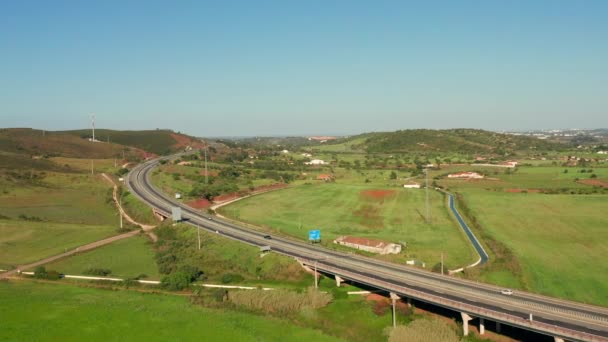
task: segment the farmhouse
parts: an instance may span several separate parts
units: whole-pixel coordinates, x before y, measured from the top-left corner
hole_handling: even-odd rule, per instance
[[[384,255],[387,254],[398,254],[401,250],[401,245],[377,240],[348,236],[341,236],[334,240],[334,243],[345,246],[373,253],[376,253]]]
[[[328,164],[324,161],[319,159],[314,159],[309,162],[305,162],[306,165],[323,165]]]
[[[405,184],[402,186],[405,188],[421,188],[421,185],[419,183],[413,182],[409,182]]]
[[[328,182],[326,181],[331,181],[333,179],[332,175],[326,174],[319,174],[316,179],[318,180],[322,180]]]
[[[484,178],[484,175],[482,175],[476,172],[457,172],[459,173],[450,174],[449,173],[448,178],[467,179],[480,179]]]

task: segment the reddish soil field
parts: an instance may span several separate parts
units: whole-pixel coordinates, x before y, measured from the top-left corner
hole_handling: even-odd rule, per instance
[[[189,206],[196,209],[204,209],[210,207],[212,204],[212,202],[211,202],[206,199],[200,199],[193,201],[185,203]]]
[[[541,190],[537,189],[505,189],[506,192],[513,193],[521,193],[525,191],[528,193],[541,193]]]
[[[368,198],[375,199],[383,199],[391,196],[395,194],[395,190],[385,190],[373,189],[371,190],[364,190],[360,192],[361,196]]]
[[[594,186],[597,186],[604,187],[608,188],[608,182],[603,181],[595,179],[588,179],[584,180],[579,180],[578,183]]]

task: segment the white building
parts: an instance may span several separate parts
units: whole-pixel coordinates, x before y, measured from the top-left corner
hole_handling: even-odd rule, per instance
[[[482,175],[476,172],[457,172],[459,173],[450,174],[449,173],[448,178],[467,179],[480,179],[484,178],[484,175]]]
[[[407,183],[402,186],[405,188],[421,188],[421,185],[419,183],[411,182],[409,183]]]
[[[314,159],[309,162],[305,162],[306,165],[323,165],[328,164],[324,161],[319,159]]]

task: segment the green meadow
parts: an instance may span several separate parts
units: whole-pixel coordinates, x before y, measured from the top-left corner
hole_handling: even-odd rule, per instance
[[[0,267],[7,267],[32,262],[73,249],[81,245],[108,237],[116,234],[116,227],[105,225],[87,225],[71,223],[37,222],[18,220],[0,220]]]
[[[133,278],[143,274],[147,276],[147,279],[159,279],[159,275],[154,256],[153,248],[149,239],[141,234],[133,237],[117,241],[113,243],[84,253],[80,253],[64,259],[45,265],[47,269],[52,269],[64,274],[83,275],[86,270],[93,268],[109,269],[113,272],[108,276],[122,278]]]
[[[498,270],[488,273],[482,273],[483,278],[489,281],[509,286],[516,285],[538,293],[589,303],[608,306],[608,263],[604,260],[608,253],[608,195],[557,195],[526,193],[508,193],[478,190],[463,191],[464,197],[483,230],[508,247],[514,254],[521,265],[523,273],[519,282],[513,279],[514,275]]]
[[[0,296],[3,300],[3,304],[0,308],[0,316],[3,317],[0,332],[0,341],[106,341],[110,340],[137,341],[274,341],[332,341],[339,340],[316,330],[300,327],[281,319],[221,309],[210,309],[190,304],[187,297],[125,291],[113,291],[78,287],[64,284],[40,284],[33,282],[0,282]]]
[[[221,213],[240,220],[262,226],[279,233],[306,240],[310,229],[320,229],[324,245],[331,246],[334,238],[343,235],[381,239],[393,242],[406,242],[407,248],[395,259],[401,261],[413,258],[433,264],[439,261],[442,252],[448,265],[459,266],[470,263],[476,259],[472,248],[461,230],[448,212],[443,194],[434,191],[430,192],[431,224],[425,223],[425,191],[421,189],[409,189],[333,183],[318,183],[310,185],[303,185],[256,196],[236,202],[220,209]]]

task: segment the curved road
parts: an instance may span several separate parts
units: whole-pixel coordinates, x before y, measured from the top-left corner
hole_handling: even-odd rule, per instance
[[[264,238],[265,233],[246,228],[231,222],[208,216],[177,201],[164,194],[150,183],[149,174],[159,163],[159,158],[139,165],[128,174],[128,187],[133,193],[150,206],[170,217],[171,207],[179,206],[182,210],[182,216],[187,223],[254,246],[270,246],[273,251],[296,258],[301,262],[310,266],[314,265],[321,271],[404,296],[427,302],[453,310],[533,331],[570,340],[593,341],[608,341],[608,308],[594,306],[518,291],[511,296],[501,295],[499,287],[441,275],[407,266],[390,263],[356,255],[333,251],[303,242],[280,237]],[[527,319],[533,313],[533,321]]]

